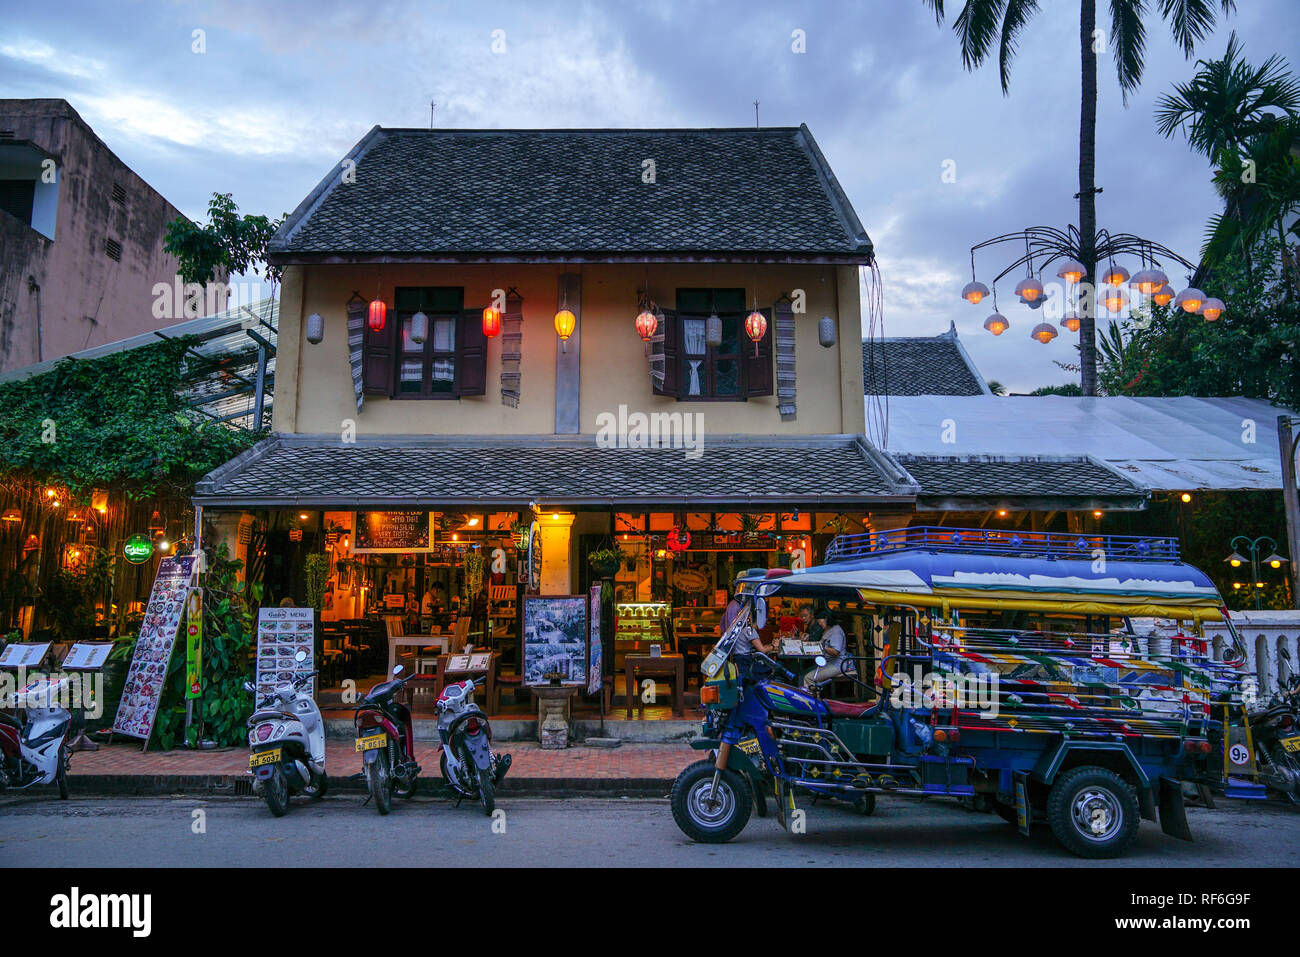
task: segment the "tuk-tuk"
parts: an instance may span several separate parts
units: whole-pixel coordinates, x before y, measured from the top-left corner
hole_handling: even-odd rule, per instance
[[[1119,857],[1136,836],[1139,818],[1157,820],[1167,835],[1191,841],[1184,805],[1185,786],[1212,807],[1214,794],[1262,799],[1264,788],[1230,775],[1225,753],[1234,715],[1240,715],[1245,647],[1228,622],[1233,644],[1216,661],[1202,623],[1228,619],[1221,598],[1205,574],[1180,561],[1176,539],[913,527],[835,538],[821,567],[748,573],[738,585],[744,606],[702,664],[703,734],[691,746],[711,753],[679,774],[670,797],[674,819],[696,842],[723,843],[740,834],[755,806],[764,817],[770,793],[784,827],[803,795],[845,800],[868,814],[879,794],[959,797],[994,811],[1024,832],[1044,821],[1063,847],[1085,858]],[[831,603],[855,633],[829,688],[799,678],[781,661],[753,647],[768,601],[786,598]],[[1135,633],[1132,618],[1174,619],[1181,628],[1171,639]],[[826,672],[827,657],[817,656],[817,676]]]

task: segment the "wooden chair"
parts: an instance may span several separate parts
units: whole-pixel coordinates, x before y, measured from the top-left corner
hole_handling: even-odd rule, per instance
[[[456,621],[448,654],[457,654],[461,653],[467,641],[471,622],[470,616],[466,615],[461,615]]]

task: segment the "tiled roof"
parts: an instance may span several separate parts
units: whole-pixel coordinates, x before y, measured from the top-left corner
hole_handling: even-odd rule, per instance
[[[199,481],[193,501],[206,505],[268,506],[310,504],[341,507],[473,503],[511,505],[541,504],[760,503],[911,501],[914,488],[890,461],[855,436],[822,436],[802,439],[707,437],[698,458],[688,458],[686,448],[604,449],[596,446],[594,438],[513,440],[375,438],[342,445],[335,436],[274,435]]]
[[[934,337],[905,337],[866,341],[863,345],[863,367],[865,392],[869,395],[913,396],[918,395],[982,395],[988,390],[957,338],[954,327],[948,332]]]
[[[357,163],[353,183],[333,171],[286,221],[268,248],[280,263],[317,254],[362,258],[367,254],[528,256],[746,253],[803,258],[828,256],[863,262],[870,260],[871,243],[805,125],[797,128],[646,130],[432,130],[374,128],[348,156]],[[653,161],[653,182],[645,182],[649,161]]]
[[[972,500],[1003,500],[1013,507],[1032,499],[1071,502],[1077,507],[1085,507],[1079,502],[1107,500],[1115,504],[1137,508],[1146,497],[1146,491],[1102,463],[1088,457],[982,456],[916,456],[894,454],[895,458],[919,484],[918,507],[925,508],[939,501]]]

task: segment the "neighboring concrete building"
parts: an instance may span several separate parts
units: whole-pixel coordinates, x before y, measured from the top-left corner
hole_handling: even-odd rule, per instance
[[[175,322],[179,316],[155,317],[153,286],[176,281],[177,261],[162,250],[167,224],[181,213],[120,160],[63,99],[0,99],[0,372],[51,359],[151,331]]]

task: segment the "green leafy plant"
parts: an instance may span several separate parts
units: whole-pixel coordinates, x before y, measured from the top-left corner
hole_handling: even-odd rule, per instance
[[[486,566],[486,559],[481,549],[471,548],[466,550],[462,563],[464,575],[465,598],[471,600],[477,595],[482,585]]]
[[[168,224],[164,244],[165,251],[176,257],[180,264],[180,276],[185,283],[205,284],[218,278],[221,274],[232,275],[242,273],[250,269],[256,274],[260,264],[270,280],[279,280],[280,268],[266,264],[266,246],[284,218],[273,221],[262,215],[240,215],[231,194],[214,193],[209,203],[209,224],[199,225],[182,216]]]
[[[625,554],[616,543],[608,539],[597,548],[588,553],[588,561],[591,566],[601,577],[608,578],[614,575],[625,558]]]
[[[329,557],[323,553],[314,553],[309,555],[304,559],[303,566],[307,603],[313,608],[319,610],[330,570]]]
[[[40,588],[37,606],[51,620],[53,629],[59,638],[66,641],[83,639],[95,624],[94,603],[102,594],[109,581],[109,553],[103,549],[86,546],[88,561],[72,569],[63,568],[51,575]]]

